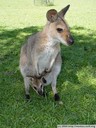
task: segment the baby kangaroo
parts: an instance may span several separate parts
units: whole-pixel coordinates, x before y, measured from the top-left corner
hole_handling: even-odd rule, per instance
[[[29,93],[30,84],[31,84],[33,88],[38,94],[43,95],[44,95],[43,87],[49,84],[51,84],[54,95],[54,99],[57,101],[61,99],[60,98],[57,92],[56,87],[57,78],[60,72],[62,63],[60,51],[60,43],[61,43],[68,46],[68,45],[72,45],[74,41],[70,33],[69,27],[64,19],[64,17],[70,5],[68,5],[59,12],[58,12],[54,9],[49,10],[46,15],[47,21],[46,25],[45,26],[42,31],[30,36],[27,41],[22,47],[21,49],[20,60],[20,70],[22,75],[24,79],[25,89],[26,94],[26,98],[30,98]]]

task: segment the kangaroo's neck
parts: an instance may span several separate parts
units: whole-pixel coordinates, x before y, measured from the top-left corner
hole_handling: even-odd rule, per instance
[[[44,28],[42,32],[42,35],[45,35],[46,41],[43,43],[49,44],[47,45],[53,46],[57,45],[59,42],[54,35],[54,31],[53,33],[52,28],[50,28],[50,24],[47,23]]]

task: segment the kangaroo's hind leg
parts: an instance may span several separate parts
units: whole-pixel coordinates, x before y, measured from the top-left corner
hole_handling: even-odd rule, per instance
[[[59,101],[60,99],[60,98],[57,92],[56,86],[57,82],[57,78],[60,72],[61,68],[61,64],[62,62],[60,53],[59,53],[56,58],[55,62],[52,69],[52,83],[51,83],[53,94],[54,92],[54,97],[55,101]]]
[[[22,75],[24,79],[25,93],[26,99],[30,99],[30,94],[29,93],[31,81],[31,78],[29,77],[27,77],[27,66],[20,66],[20,70]]]
[[[30,86],[30,78],[28,77],[24,77],[24,81],[25,89],[25,95],[27,100],[30,99],[30,92],[29,94]]]

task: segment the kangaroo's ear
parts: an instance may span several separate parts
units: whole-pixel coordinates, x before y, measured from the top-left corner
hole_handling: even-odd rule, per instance
[[[48,21],[53,22],[58,18],[57,11],[54,9],[52,9],[48,11],[46,15]]]
[[[65,17],[64,16],[69,8],[71,6],[69,5],[68,5],[59,12],[58,11],[58,15],[61,17]]]

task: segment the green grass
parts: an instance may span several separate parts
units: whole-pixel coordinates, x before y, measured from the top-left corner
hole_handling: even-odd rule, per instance
[[[58,124],[96,124],[96,12],[96,0],[80,0],[80,2],[76,0],[65,0],[63,3],[63,0],[60,3],[56,0],[54,4],[55,6],[50,7],[42,6],[42,7],[31,5],[32,1],[24,0],[20,0],[15,1],[11,0],[10,1],[6,0],[2,0],[0,3],[0,128],[56,128]],[[23,79],[19,71],[19,57],[21,45],[23,44],[27,37],[29,35],[36,32],[41,30],[46,21],[45,16],[46,11],[50,8],[54,8],[58,10],[70,3],[71,5],[70,9],[66,16],[67,21],[71,27],[71,31],[73,35],[75,41],[74,45],[70,47],[62,46],[62,57],[63,61],[62,68],[61,72],[58,78],[57,88],[63,102],[64,102],[64,106],[54,102],[53,97],[52,91],[50,86],[46,87],[46,91],[48,92],[48,97],[43,98],[38,96],[32,89],[31,92],[31,102],[26,102],[24,95],[24,86]]]

